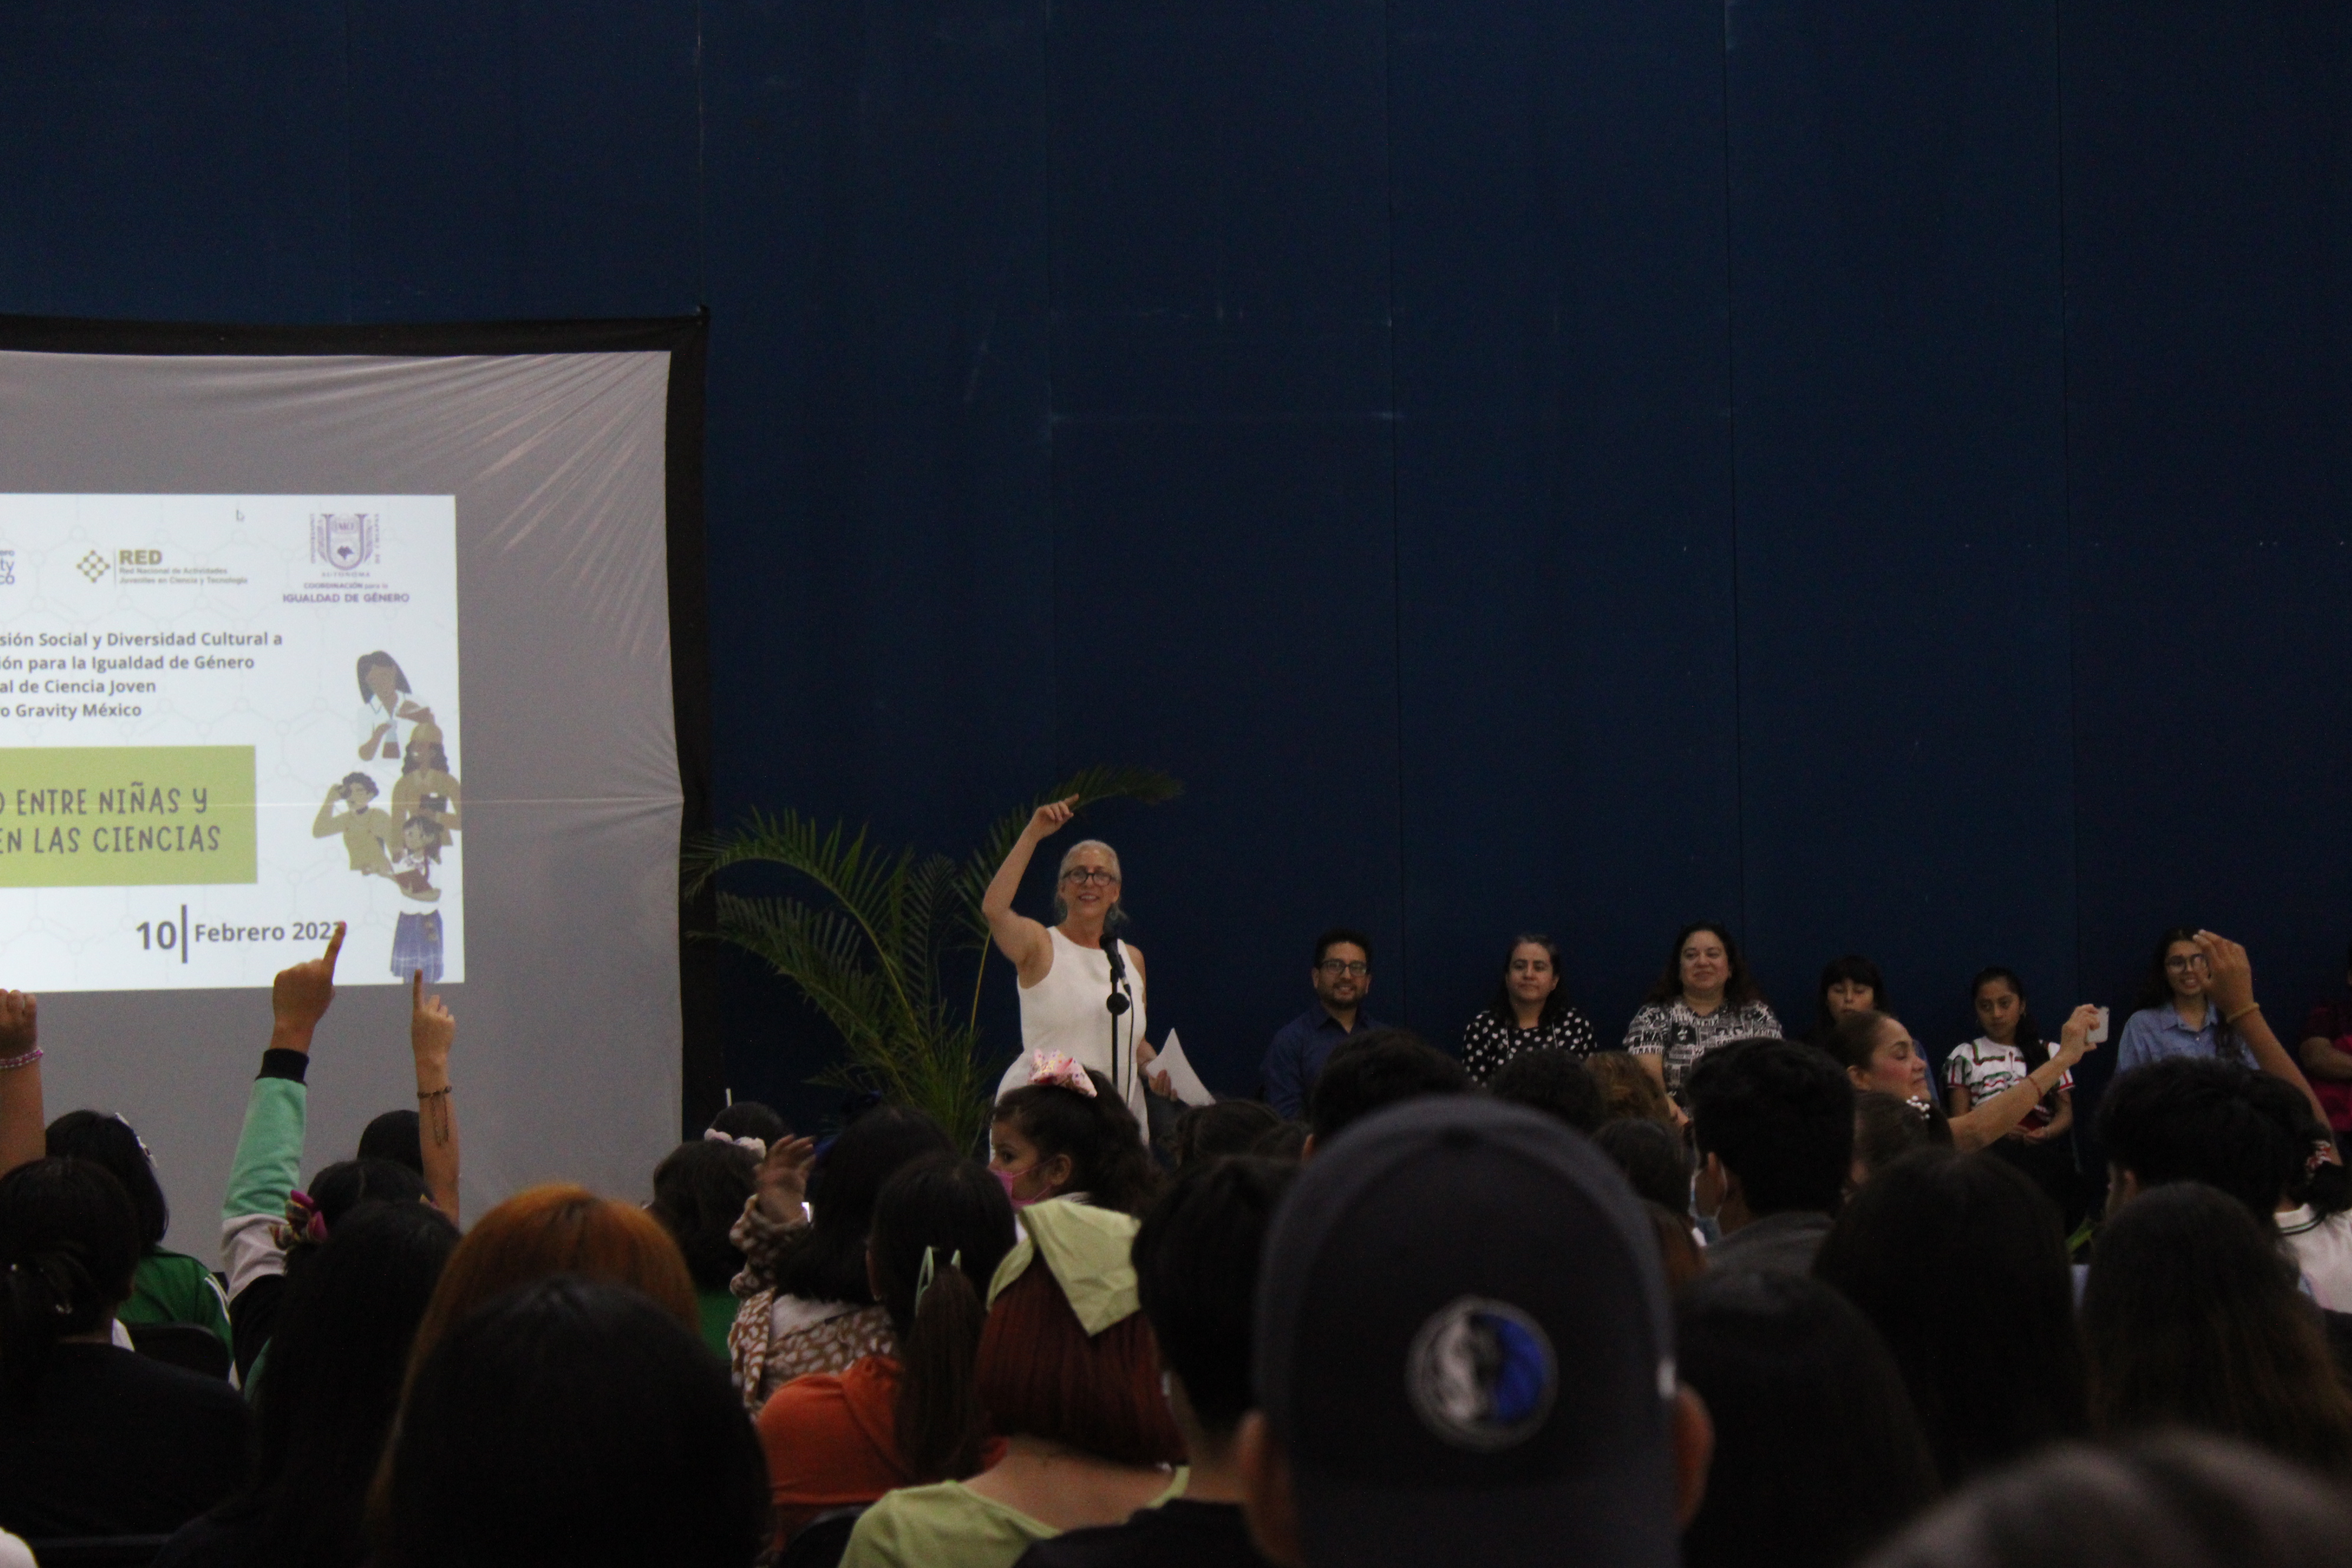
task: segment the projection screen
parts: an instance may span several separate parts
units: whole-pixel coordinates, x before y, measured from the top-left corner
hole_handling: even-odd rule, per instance
[[[468,1216],[521,1185],[557,1177],[636,1197],[679,1129],[682,1038],[677,858],[684,804],[671,630],[674,563],[699,572],[698,516],[688,563],[671,562],[681,467],[698,473],[700,324],[511,330],[509,353],[55,352],[107,330],[0,330],[0,985],[38,994],[48,1115],[84,1106],[121,1112],[150,1145],[173,1210],[169,1246],[209,1259],[246,1095],[270,1029],[269,978],[348,922],[335,1002],[312,1050],[305,1175],[351,1152],[371,1116],[413,1104],[407,975],[421,970],[459,1020],[453,1061]]]

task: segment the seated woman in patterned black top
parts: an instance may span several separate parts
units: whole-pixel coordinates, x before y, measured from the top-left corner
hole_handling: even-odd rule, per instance
[[[1581,1058],[1597,1048],[1592,1026],[1561,991],[1558,945],[1548,936],[1525,932],[1513,940],[1493,1003],[1467,1024],[1463,1032],[1461,1056],[1471,1077],[1483,1085],[1511,1058],[1532,1049],[1563,1049]]]

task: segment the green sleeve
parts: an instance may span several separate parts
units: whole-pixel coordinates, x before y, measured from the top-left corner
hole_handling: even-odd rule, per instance
[[[142,1258],[134,1275],[133,1294],[117,1315],[124,1323],[181,1323],[205,1328],[227,1345],[233,1343],[225,1299],[216,1279],[199,1259],[158,1248]]]
[[[297,1184],[306,1130],[307,1088],[302,1082],[288,1078],[263,1076],[253,1082],[224,1203],[223,1224],[246,1216],[282,1215],[289,1196]]]

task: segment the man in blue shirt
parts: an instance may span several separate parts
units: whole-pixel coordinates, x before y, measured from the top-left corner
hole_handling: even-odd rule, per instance
[[[1275,1034],[1261,1068],[1261,1087],[1265,1099],[1284,1118],[1304,1119],[1311,1089],[1333,1049],[1354,1034],[1385,1026],[1360,1010],[1360,1003],[1370,988],[1370,937],[1350,928],[1334,928],[1317,938],[1310,980],[1318,1003]]]

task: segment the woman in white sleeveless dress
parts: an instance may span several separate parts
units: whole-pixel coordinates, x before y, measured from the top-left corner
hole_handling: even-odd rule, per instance
[[[1102,940],[1107,927],[1117,928],[1121,881],[1117,853],[1098,840],[1081,841],[1066,852],[1059,869],[1055,907],[1058,923],[1051,928],[1013,911],[1012,901],[1039,843],[1064,826],[1073,816],[1072,799],[1040,805],[998,870],[982,901],[996,947],[1016,965],[1024,1052],[1003,1075],[998,1096],[1030,1082],[1033,1052],[1061,1053],[1113,1080],[1140,1126],[1149,1127],[1144,1092],[1154,1054],[1147,1040],[1145,968],[1141,952],[1120,942],[1132,1007],[1117,1019],[1117,1071],[1112,1061],[1112,1016],[1106,1005],[1113,985]]]

